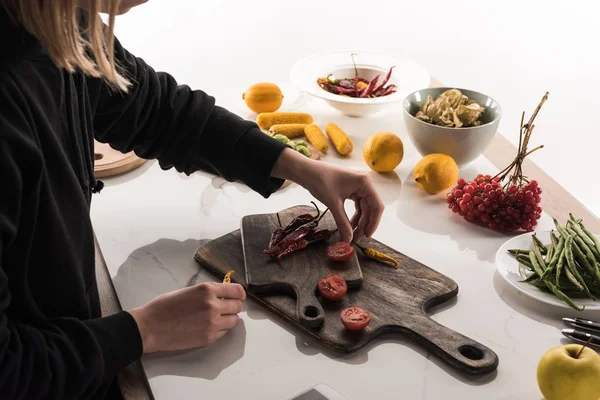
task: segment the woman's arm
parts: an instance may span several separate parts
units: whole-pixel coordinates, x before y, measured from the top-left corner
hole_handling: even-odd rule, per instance
[[[281,155],[273,169],[272,176],[293,181],[304,187],[316,198],[328,207],[334,217],[342,239],[347,242],[353,240],[359,241],[364,236],[370,237],[378,227],[384,208],[382,201],[379,196],[370,177],[366,174],[355,172],[323,162],[313,160],[287,148]],[[355,204],[356,211],[352,218],[348,219],[344,207],[345,200],[352,200]]]
[[[42,168],[35,138],[31,134],[23,112],[15,103],[17,96],[0,96],[0,261],[0,399],[28,399],[41,398],[50,399],[89,398],[99,387],[113,378],[116,371],[124,367],[142,354],[142,342],[135,320],[127,313],[120,313],[107,318],[84,321],[66,317],[33,323],[17,311],[19,305],[14,303],[9,283],[18,288],[19,281],[9,282],[8,270],[9,248],[12,252],[11,267],[15,268],[15,258],[27,259],[25,252],[17,256],[25,241],[16,241],[19,234],[25,235],[28,228],[22,224],[24,212],[31,212],[31,209],[23,209],[23,205],[35,190],[36,186],[32,184],[41,174]],[[9,89],[3,85],[3,95]]]
[[[215,104],[214,98],[199,90],[192,90],[187,86],[179,85],[170,74],[156,72],[141,59],[132,55],[116,41],[115,56],[133,84],[126,95],[116,92],[98,79],[88,79],[94,117],[95,136],[98,141],[106,143],[123,152],[135,151],[141,158],[158,159],[163,169],[174,167],[179,171],[189,174],[201,169],[220,175],[230,181],[241,181],[257,192],[266,197],[283,185],[283,180],[270,177],[270,172],[285,146],[261,132],[255,123],[247,121]]]

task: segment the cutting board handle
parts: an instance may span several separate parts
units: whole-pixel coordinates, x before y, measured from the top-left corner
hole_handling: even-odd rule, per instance
[[[467,337],[436,322],[430,318],[426,316],[418,320],[418,325],[411,326],[408,335],[412,336],[425,347],[453,366],[466,373],[473,375],[483,375],[491,372],[497,369],[499,362],[498,356],[489,348]]]
[[[325,316],[324,311],[314,292],[300,290],[297,288],[293,288],[296,294],[297,316],[300,323],[304,326],[311,328],[316,328],[321,326],[324,322]]]

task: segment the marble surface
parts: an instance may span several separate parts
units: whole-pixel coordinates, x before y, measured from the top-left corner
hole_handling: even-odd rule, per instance
[[[420,348],[399,336],[386,337],[349,356],[331,354],[251,301],[247,302],[241,315],[243,323],[215,345],[200,350],[145,356],[143,362],[156,399],[247,399],[277,400],[286,399],[318,383],[328,384],[349,400],[376,399],[541,399],[535,377],[537,362],[545,351],[562,343],[560,317],[574,315],[570,310],[541,304],[515,291],[495,271],[495,252],[509,237],[467,223],[446,209],[444,195],[430,196],[420,191],[412,181],[412,168],[420,158],[407,136],[400,112],[359,119],[345,118],[319,102],[297,95],[286,98],[286,107],[312,113],[317,123],[335,122],[345,129],[356,145],[352,158],[343,159],[332,153],[322,160],[366,172],[360,149],[368,136],[376,131],[389,130],[400,136],[405,145],[405,158],[395,172],[387,174],[371,173],[386,205],[385,213],[375,238],[454,279],[459,285],[459,297],[435,310],[435,320],[489,347],[499,355],[500,363],[498,371],[484,378],[474,379],[460,375]],[[242,215],[271,212],[311,201],[310,193],[294,184],[264,199],[244,186],[202,173],[187,177],[172,170],[163,172],[156,162],[150,162],[132,173],[105,180],[106,188],[93,199],[92,220],[123,307],[127,309],[143,304],[159,294],[195,283],[214,279],[194,263],[193,254],[202,241],[216,238],[238,228]],[[495,168],[485,159],[481,158],[460,172],[462,177],[471,178],[478,173],[495,173]],[[250,117],[234,96],[222,98],[224,105],[246,117]],[[540,221],[540,229],[551,228],[551,220],[545,215]],[[588,314],[599,320],[600,313]],[[353,211],[349,202],[347,212]]]

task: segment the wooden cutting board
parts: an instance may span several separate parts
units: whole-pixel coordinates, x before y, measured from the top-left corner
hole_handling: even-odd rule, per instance
[[[340,275],[347,283],[349,290],[357,289],[361,286],[363,279],[359,262],[356,253],[348,260],[343,262],[336,262],[328,258],[326,254],[326,247],[330,244],[341,240],[339,233],[335,233],[329,240],[312,244],[306,248],[290,254],[279,261],[262,251],[267,248],[272,232],[279,227],[277,214],[259,214],[243,217],[241,225],[241,230],[246,281],[250,290],[256,293],[268,294],[281,293],[290,295],[296,298],[296,311],[299,322],[305,326],[316,327],[322,325],[325,319],[323,307],[317,298],[317,284],[320,279],[330,274]],[[303,214],[316,214],[315,208],[307,206],[297,206],[279,212],[280,221],[284,227],[297,216]],[[336,230],[336,225],[332,214],[328,212],[322,218],[317,229]]]
[[[404,336],[423,347],[457,370],[470,375],[486,375],[498,367],[498,357],[491,349],[436,322],[427,316],[427,310],[456,297],[459,287],[453,280],[374,240],[363,242],[369,246],[385,252],[397,259],[401,265],[398,270],[358,255],[364,280],[360,290],[349,292],[347,296],[338,303],[323,303],[325,322],[318,328],[311,328],[301,324],[296,317],[296,305],[294,299],[285,295],[263,295],[250,290],[246,281],[240,231],[238,230],[205,244],[196,251],[195,258],[198,263],[219,279],[233,268],[236,272],[231,279],[247,288],[248,296],[284,320],[292,326],[310,336],[330,350],[343,353],[353,353],[381,335],[393,333]],[[368,327],[359,332],[349,332],[341,325],[339,314],[342,309],[352,305],[360,306],[371,312],[372,320]]]
[[[136,156],[134,152],[124,154],[114,149],[107,144],[95,141],[94,146],[94,173],[96,178],[102,178],[124,174],[139,167],[147,161]]]

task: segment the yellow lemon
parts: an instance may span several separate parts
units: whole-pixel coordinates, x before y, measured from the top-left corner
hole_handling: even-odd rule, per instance
[[[242,97],[249,109],[256,113],[271,112],[275,112],[281,107],[284,97],[280,89],[277,85],[271,83],[261,82],[250,86],[242,96]]]
[[[442,154],[431,154],[426,156],[418,162],[414,169],[414,178],[418,186],[422,189],[431,194],[435,194],[451,188],[457,182],[459,175],[459,169],[455,161],[449,156]]]
[[[378,172],[389,172],[394,170],[399,165],[403,158],[404,154],[403,143],[399,137],[389,132],[377,132],[368,139],[363,148],[363,152],[364,160],[371,169]]]

